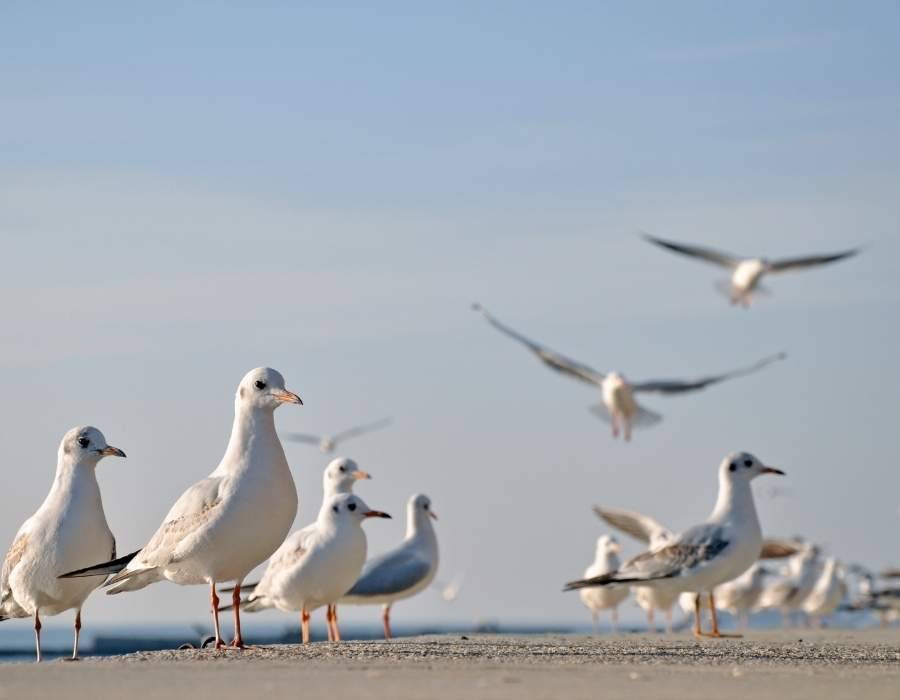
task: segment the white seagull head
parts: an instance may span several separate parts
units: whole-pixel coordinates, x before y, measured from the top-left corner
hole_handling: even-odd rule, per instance
[[[408,517],[411,522],[422,523],[427,522],[428,518],[436,520],[438,519],[437,515],[431,510],[431,501],[429,497],[423,494],[416,494],[411,496],[408,502]]]
[[[384,512],[371,509],[360,497],[354,494],[341,494],[330,499],[327,506],[323,511],[327,519],[335,523],[343,524],[352,523],[361,524],[365,519],[373,517],[390,519],[392,517]]]
[[[239,385],[236,397],[236,404],[241,408],[251,410],[265,410],[272,411],[283,403],[289,403],[302,405],[302,401],[299,396],[287,390],[283,376],[276,369],[261,367],[252,370],[245,375]]]
[[[768,474],[785,475],[782,470],[764,465],[758,458],[747,452],[735,452],[725,457],[720,466],[720,475],[725,479],[732,482],[748,482],[761,475]]]
[[[60,443],[59,452],[59,460],[77,464],[83,464],[95,467],[101,458],[108,456],[126,457],[125,453],[121,450],[108,444],[102,432],[91,426],[81,426],[73,428],[67,432]]]
[[[620,553],[621,548],[616,538],[610,535],[604,534],[597,538],[596,553],[597,559],[611,553],[616,554]]]
[[[367,479],[371,478],[370,474],[364,471],[359,469],[357,464],[354,460],[344,457],[340,457],[331,461],[326,468],[324,475],[324,487],[326,491],[332,490],[336,493],[351,493],[354,483],[358,480]]]

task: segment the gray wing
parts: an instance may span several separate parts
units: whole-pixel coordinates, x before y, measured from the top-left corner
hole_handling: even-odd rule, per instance
[[[366,564],[358,581],[346,595],[351,596],[377,596],[403,592],[413,587],[427,577],[431,567],[431,563],[413,552],[407,551],[399,551],[383,555],[372,560]]]
[[[374,431],[388,426],[391,422],[391,418],[385,418],[378,421],[353,427],[333,435],[332,439],[334,443],[358,436],[368,432]]]
[[[766,357],[751,365],[725,373],[692,380],[653,380],[632,384],[632,389],[637,392],[654,392],[664,394],[674,394],[700,390],[717,383],[753,373],[777,361],[783,360],[787,357],[786,353],[777,353],[777,354]]]
[[[797,269],[801,269],[818,266],[835,262],[851,257],[859,253],[859,249],[853,249],[832,254],[826,254],[792,258],[787,258],[770,262],[768,266],[768,271],[773,272],[779,272]]]
[[[676,243],[644,234],[643,239],[665,249],[687,256],[701,259],[726,268],[733,269],[741,262],[741,258],[705,247],[690,245]]]
[[[536,355],[546,365],[552,369],[584,382],[594,385],[601,385],[605,375],[588,366],[568,358],[527,338],[500,322],[491,315],[479,304],[475,303],[471,308],[480,312],[489,323],[502,333],[510,337],[524,345]]]
[[[640,513],[627,511],[619,509],[603,508],[595,505],[593,509],[596,515],[609,524],[625,533],[646,544],[650,545],[655,541],[662,541],[673,537],[672,532],[650,517]]]
[[[321,437],[309,434],[295,433],[288,433],[284,436],[286,440],[294,442],[317,445],[321,442]]]
[[[0,620],[6,619],[10,617],[23,617],[28,615],[13,598],[11,589],[8,582],[10,574],[25,554],[28,542],[28,534],[20,531],[6,555],[0,570]]]

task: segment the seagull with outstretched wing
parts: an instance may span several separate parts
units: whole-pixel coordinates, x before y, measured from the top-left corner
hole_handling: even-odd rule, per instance
[[[730,280],[717,284],[717,288],[729,298],[732,304],[738,304],[748,308],[755,294],[766,291],[760,285],[763,275],[810,268],[832,263],[854,256],[859,252],[859,248],[828,254],[819,254],[774,260],[763,258],[744,258],[705,247],[678,243],[644,234],[643,238],[653,244],[675,253],[694,258],[728,269],[731,273]]]
[[[755,372],[774,362],[786,358],[786,353],[779,353],[762,359],[752,365],[729,372],[688,380],[653,380],[642,382],[630,382],[619,372],[603,373],[556,352],[526,337],[499,321],[479,304],[475,303],[472,308],[479,312],[497,330],[525,346],[550,368],[565,375],[601,389],[602,402],[591,407],[591,412],[599,418],[611,424],[613,437],[618,437],[621,430],[626,441],[630,441],[632,429],[652,426],[662,420],[662,416],[641,406],[636,400],[634,394],[641,392],[669,395],[698,391],[714,384]]]
[[[319,435],[300,433],[288,433],[284,439],[294,442],[317,445],[322,453],[328,454],[334,451],[339,443],[366,433],[381,429],[391,424],[391,418],[385,418],[375,422],[359,425],[331,435]]]

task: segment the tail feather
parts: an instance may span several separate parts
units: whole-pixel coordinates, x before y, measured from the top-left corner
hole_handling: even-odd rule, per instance
[[[123,592],[139,590],[154,582],[161,580],[162,577],[159,568],[153,568],[139,569],[124,571],[114,577],[104,584],[107,595],[114,595]]]
[[[59,579],[98,576],[107,576],[111,574],[117,574],[124,570],[127,565],[139,554],[141,550],[137,550],[117,559],[76,570],[60,575]]]
[[[635,584],[643,585],[652,582],[671,578],[677,574],[674,573],[661,576],[641,577],[622,577],[616,571],[590,578],[572,581],[565,584],[564,591],[569,591],[592,587],[616,584],[628,585]]]

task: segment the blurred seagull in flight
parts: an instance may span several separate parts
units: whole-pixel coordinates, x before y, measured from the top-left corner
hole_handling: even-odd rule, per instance
[[[631,382],[618,372],[603,373],[560,354],[527,338],[499,321],[479,304],[475,302],[471,307],[480,313],[496,329],[527,347],[546,365],[554,370],[601,389],[602,403],[591,406],[591,412],[600,419],[610,423],[613,437],[618,437],[621,431],[626,441],[630,441],[632,429],[652,426],[661,421],[662,416],[641,406],[636,400],[634,394],[643,392],[669,395],[697,391],[720,382],[755,372],[772,363],[786,358],[786,353],[779,353],[762,359],[752,365],[729,372],[690,380],[652,380],[641,382]]]
[[[763,540],[751,485],[752,479],[765,474],[785,474],[781,470],[765,465],[750,453],[737,452],[725,457],[718,469],[719,490],[716,505],[706,522],[689,529],[661,548],[638,555],[613,572],[570,582],[565,587],[566,591],[608,585],[649,586],[673,593],[698,592],[694,631],[695,636],[726,636],[719,631],[712,591],[718,586],[741,575],[757,561],[763,549]],[[699,601],[701,592],[707,595],[712,613],[712,629],[708,634],[701,631]]]
[[[331,435],[319,435],[300,433],[287,433],[284,439],[294,442],[317,445],[322,453],[327,454],[333,452],[338,444],[355,437],[387,427],[391,422],[391,418],[385,418],[371,423],[359,425]]]
[[[767,291],[759,284],[766,274],[806,269],[836,262],[856,255],[860,249],[852,249],[830,254],[822,254],[772,260],[761,258],[745,258],[699,246],[681,244],[644,234],[643,238],[653,244],[673,252],[702,260],[725,268],[731,271],[730,280],[718,283],[717,288],[727,296],[733,305],[749,307],[755,295]]]

